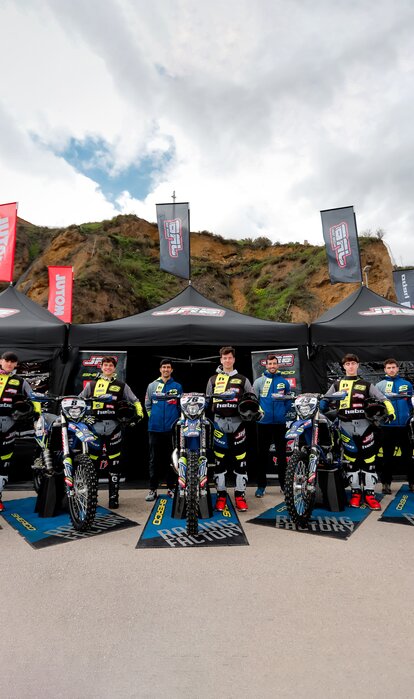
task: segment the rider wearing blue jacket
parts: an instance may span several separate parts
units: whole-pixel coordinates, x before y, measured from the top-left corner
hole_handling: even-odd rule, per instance
[[[286,427],[286,417],[292,402],[288,400],[278,400],[272,397],[274,393],[285,395],[291,392],[290,384],[278,370],[278,360],[276,354],[269,354],[266,359],[266,369],[262,376],[254,381],[253,388],[264,414],[257,426],[258,450],[257,483],[256,497],[264,497],[267,481],[266,474],[269,457],[269,450],[271,443],[275,445],[280,486],[283,491],[286,468],[286,441],[285,437]]]
[[[160,377],[148,385],[145,397],[145,406],[149,419],[148,429],[149,441],[149,465],[150,487],[146,500],[150,502],[156,499],[159,482],[159,473],[167,468],[166,476],[167,480],[168,495],[172,498],[175,481],[175,476],[173,470],[170,466],[173,447],[172,427],[180,415],[180,409],[179,398],[183,391],[182,386],[172,378],[173,367],[170,359],[163,359],[160,364]],[[168,398],[160,397],[168,394]]]
[[[395,420],[389,425],[384,425],[381,430],[382,454],[378,459],[382,485],[383,494],[391,494],[392,471],[395,461],[402,463],[402,467],[407,474],[408,482],[410,491],[414,492],[413,453],[413,447],[410,440],[408,424],[412,413],[411,402],[410,398],[413,394],[413,386],[409,381],[399,376],[399,365],[393,357],[384,361],[385,378],[375,385],[384,395],[392,393],[408,397],[391,400],[395,413]],[[395,458],[395,452],[398,446],[401,452],[401,458]]]

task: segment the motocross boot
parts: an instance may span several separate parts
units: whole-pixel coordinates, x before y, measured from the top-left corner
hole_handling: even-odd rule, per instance
[[[108,483],[109,489],[109,509],[119,509],[119,489],[120,477],[119,473],[109,473],[109,479]]]

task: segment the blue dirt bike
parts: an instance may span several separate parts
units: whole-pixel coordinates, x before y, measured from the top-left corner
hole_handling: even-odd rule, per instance
[[[35,460],[33,466],[34,486],[39,495],[38,500],[46,489],[48,479],[54,479],[64,485],[63,491],[67,497],[70,518],[75,529],[79,531],[87,530],[93,523],[96,514],[98,484],[95,466],[89,454],[90,448],[97,452],[100,447],[100,439],[93,432],[91,425],[87,423],[89,419],[88,412],[91,401],[75,396],[62,396],[52,399],[48,396],[33,395],[32,399],[47,404],[53,399],[58,407],[57,413],[43,412],[35,423],[35,440],[40,449],[40,454]],[[111,400],[110,395],[100,397],[100,401]]]
[[[180,398],[181,417],[176,422],[174,428],[174,436],[175,448],[172,455],[172,465],[178,476],[178,481],[173,503],[173,518],[186,518],[186,530],[189,535],[198,535],[198,518],[210,518],[213,513],[207,475],[208,465],[207,453],[212,444],[212,423],[205,415],[207,400],[205,395],[201,393],[184,393]]]
[[[319,409],[320,401],[325,398],[335,402],[342,400],[346,397],[346,393],[338,392],[327,396],[308,393],[297,396],[293,403],[297,419],[293,421],[286,433],[286,439],[292,441],[292,452],[286,470],[284,493],[286,505],[291,519],[297,525],[306,526],[314,508],[317,484],[317,471],[319,466],[330,469],[337,468],[342,469],[342,445],[336,419],[336,411],[331,411],[324,415]]]

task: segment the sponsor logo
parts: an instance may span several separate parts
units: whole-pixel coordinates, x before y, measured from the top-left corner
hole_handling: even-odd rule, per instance
[[[278,364],[280,368],[294,366],[294,363],[295,359],[294,355],[290,353],[288,354],[279,354],[275,352],[276,353],[274,353],[277,358]],[[266,366],[266,358],[264,358],[260,360],[260,365],[264,367]]]
[[[405,506],[408,499],[408,495],[403,495],[400,501],[396,507],[396,510],[400,510],[399,511],[403,510]]]
[[[165,498],[161,499],[154,517],[151,523],[157,526],[161,524],[164,515],[167,502]]]
[[[171,307],[164,311],[154,311],[151,315],[158,316],[169,316],[173,315],[192,316],[198,316],[221,317],[225,315],[226,311],[221,309],[208,307],[182,306],[177,307]]]
[[[87,538],[122,524],[125,520],[122,516],[111,513],[106,514],[100,514],[96,515],[95,520],[88,531],[76,531],[71,524],[63,525],[45,532],[46,535],[71,540],[75,540],[83,538]]]
[[[98,355],[90,355],[90,357],[82,361],[82,365],[85,366],[90,367],[88,366],[95,367],[93,366],[100,367],[101,365],[103,356],[105,356],[104,354],[100,354]],[[110,355],[113,356],[118,360],[118,357],[115,355]],[[84,374],[85,376],[88,374]]]
[[[303,526],[297,525],[286,516],[276,516],[276,528],[292,530],[322,532],[335,532],[345,534],[352,533],[355,527],[354,523],[346,517],[318,517],[309,521],[308,526]]]
[[[196,544],[206,543],[207,541],[222,540],[228,539],[242,535],[243,533],[240,525],[224,520],[219,520],[216,522],[207,522],[199,523],[199,530],[197,536],[187,535],[185,527],[174,527],[170,529],[162,529],[158,530],[159,535],[165,540],[170,547],[190,547]]]
[[[55,280],[56,288],[56,292],[54,302],[54,306],[53,313],[58,317],[64,315],[65,311],[66,297],[66,276],[64,275],[56,274]]]
[[[178,219],[166,220],[164,222],[164,238],[168,241],[169,253],[170,257],[177,258],[179,254],[183,249],[182,223],[180,218],[176,218]]]
[[[0,308],[0,319],[2,318],[6,318],[12,315],[19,313],[20,311],[17,309]]]
[[[333,226],[329,230],[330,234],[331,248],[335,254],[337,263],[340,268],[345,268],[347,264],[347,257],[351,255],[351,248],[350,244],[348,226],[346,222],[342,222]]]
[[[405,316],[406,315],[410,316],[414,315],[414,309],[402,307],[401,308],[388,306],[384,306],[380,307],[371,307],[367,310],[357,312],[361,315],[366,316],[397,315]]]
[[[0,263],[3,261],[7,252],[7,248],[9,244],[10,229],[9,224],[9,217],[0,218]]]
[[[11,517],[12,517],[18,521],[26,530],[31,531],[36,531],[36,527],[35,527],[28,522],[22,517],[19,514],[15,513],[11,513]]]

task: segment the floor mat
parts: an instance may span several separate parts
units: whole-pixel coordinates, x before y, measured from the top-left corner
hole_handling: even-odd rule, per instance
[[[199,520],[199,532],[197,536],[189,536],[186,532],[186,521],[172,518],[172,499],[165,496],[159,496],[154,504],[136,548],[184,548],[214,546],[233,546],[248,545],[248,541],[232,504],[228,497],[226,509],[221,513],[214,511],[213,517],[207,519]],[[217,494],[212,494],[212,502],[214,507]]]
[[[1,514],[6,521],[33,547],[37,549],[61,543],[88,538],[118,529],[138,526],[138,523],[128,519],[118,514],[99,506],[97,508],[95,521],[90,530],[83,532],[76,531],[71,524],[69,514],[65,513],[49,518],[42,518],[35,512],[36,496],[8,501],[4,503],[6,508]]]
[[[248,523],[270,526],[274,527],[278,529],[282,529],[332,537],[345,540],[351,536],[372,511],[365,504],[360,508],[352,508],[348,506],[341,512],[333,512],[319,508],[315,508],[311,518],[307,526],[303,527],[296,527],[290,519],[285,502],[281,502],[278,506],[268,509],[260,515],[248,521]],[[377,495],[378,500],[382,499],[383,495]],[[351,493],[347,493],[348,503]]]
[[[409,491],[408,484],[403,484],[393,499],[382,514],[379,521],[391,522],[401,524],[410,525],[414,525],[414,493]]]

